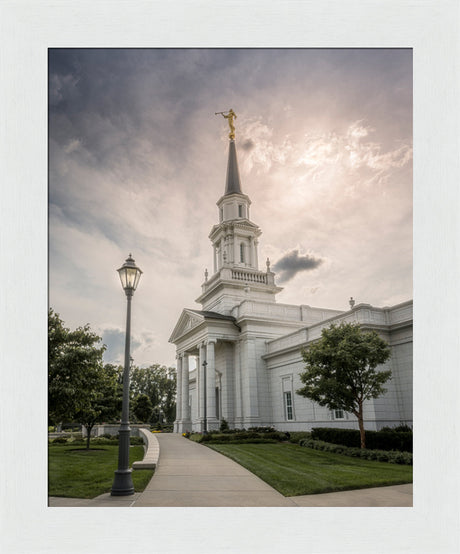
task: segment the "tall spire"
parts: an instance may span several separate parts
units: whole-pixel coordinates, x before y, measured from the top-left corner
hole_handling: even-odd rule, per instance
[[[230,131],[229,136],[230,141],[229,144],[229,153],[227,169],[226,186],[224,196],[234,194],[242,194],[240,179],[237,161],[235,142],[235,129],[234,120],[238,117],[231,108],[226,115],[224,112],[216,112],[215,115],[222,115],[228,122]]]
[[[237,194],[242,194],[239,172],[237,160],[235,141],[230,139],[229,146],[229,153],[227,169],[226,184],[225,191],[224,195]]]

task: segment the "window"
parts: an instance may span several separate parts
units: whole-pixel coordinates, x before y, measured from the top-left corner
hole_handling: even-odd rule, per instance
[[[242,218],[243,216],[243,205],[238,205],[238,217]]]
[[[245,262],[245,247],[244,243],[240,243],[240,262],[243,263]]]
[[[284,398],[285,418],[287,420],[293,420],[293,415],[292,398],[292,394],[290,391],[286,391],[285,393],[284,391]]]
[[[339,409],[335,409],[337,410],[333,410],[333,413],[334,419],[345,419],[343,410]]]
[[[220,210],[220,222],[224,221],[223,220],[223,207],[221,207]]]

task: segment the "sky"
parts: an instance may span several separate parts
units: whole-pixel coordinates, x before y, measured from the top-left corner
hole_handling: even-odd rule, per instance
[[[49,304],[71,329],[88,323],[107,346],[105,362],[123,363],[127,303],[116,271],[131,252],[143,273],[132,303],[132,356],[136,365],[175,365],[175,346],[167,342],[183,308],[201,309],[195,300],[200,294],[206,268],[212,274],[212,245],[207,235],[218,220],[217,200],[224,194],[228,147],[228,124],[217,112],[235,110],[236,144],[242,189],[251,199],[251,220],[260,227],[259,264],[264,271],[267,256],[283,291],[277,295],[277,302],[347,310],[349,298],[383,308],[412,298],[412,51],[408,49],[50,49],[49,54]]]

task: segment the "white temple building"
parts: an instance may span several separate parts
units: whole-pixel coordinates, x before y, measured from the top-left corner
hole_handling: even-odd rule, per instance
[[[177,350],[177,406],[174,432],[217,430],[223,418],[231,428],[248,428],[256,426],[272,426],[283,431],[306,430],[321,426],[358,427],[356,417],[340,410],[332,411],[296,394],[296,390],[303,387],[298,374],[305,370],[300,350],[321,336],[321,330],[333,323],[359,322],[363,330],[375,330],[391,345],[391,357],[384,367],[392,370],[392,379],[385,384],[387,392],[379,398],[366,402],[364,411],[365,427],[374,430],[403,423],[412,425],[412,353],[413,331],[412,300],[390,307],[374,307],[368,304],[350,302],[350,310],[346,311],[276,303],[276,296],[282,289],[277,286],[268,259],[263,270],[259,269],[258,240],[262,230],[250,219],[250,198],[242,192],[238,167],[234,132],[231,131],[225,191],[217,203],[219,222],[212,228],[209,236],[213,250],[213,272],[210,276],[206,273],[200,296],[196,300],[202,309],[184,309],[170,337]],[[194,356],[195,363],[188,362]]]

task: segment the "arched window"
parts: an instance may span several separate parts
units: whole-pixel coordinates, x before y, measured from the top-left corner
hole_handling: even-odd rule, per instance
[[[240,243],[240,262],[243,263],[245,262],[245,247],[244,243]]]
[[[241,218],[243,217],[243,205],[239,204],[241,205],[238,205],[238,217]]]

